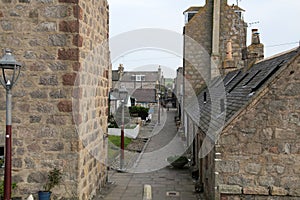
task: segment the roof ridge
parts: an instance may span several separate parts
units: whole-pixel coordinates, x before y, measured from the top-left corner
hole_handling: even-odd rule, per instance
[[[289,53],[294,51],[298,49],[300,50],[300,47],[299,46],[279,53],[273,55],[262,60],[260,60],[254,63],[254,65],[262,62],[270,60],[275,58]]]

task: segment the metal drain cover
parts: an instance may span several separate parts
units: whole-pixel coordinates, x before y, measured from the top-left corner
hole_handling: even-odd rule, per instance
[[[179,197],[180,195],[180,193],[175,191],[170,191],[165,194],[169,197]]]

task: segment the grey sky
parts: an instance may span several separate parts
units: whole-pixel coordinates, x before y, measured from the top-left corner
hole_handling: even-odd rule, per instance
[[[268,57],[277,53],[290,49],[299,45],[300,35],[300,27],[297,21],[300,20],[300,0],[238,0],[239,6],[245,10],[244,16],[246,23],[256,23],[248,26],[248,42],[250,37],[251,28],[258,28],[261,35],[261,41],[265,46],[265,56]],[[192,6],[203,6],[206,0],[108,0],[110,7],[110,36],[111,40],[118,36],[133,30],[145,28],[153,28],[164,29],[177,32],[178,34],[182,34],[184,23],[183,11]],[[129,53],[120,57],[119,59],[113,60],[113,68],[116,69],[119,63],[123,63],[126,70],[137,70],[141,68],[150,70],[149,65],[155,68],[159,65],[166,66],[164,69],[166,76],[174,76],[174,70],[182,64],[179,58],[171,54],[159,51],[145,50],[140,50],[134,53]],[[229,5],[237,3],[237,0],[228,0]],[[168,73],[166,68],[172,70]]]

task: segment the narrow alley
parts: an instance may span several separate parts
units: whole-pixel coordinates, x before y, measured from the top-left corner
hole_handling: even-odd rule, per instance
[[[166,159],[169,155],[178,155],[184,151],[184,147],[183,143],[178,135],[174,120],[176,113],[176,109],[170,109],[169,111],[165,110],[162,111],[161,115],[160,124],[157,123],[157,109],[151,124],[155,123],[156,125],[152,126],[152,130],[145,131],[141,130],[140,137],[149,138],[149,140],[145,146],[144,150],[139,157],[127,172],[122,173],[115,171],[110,171],[109,176],[109,185],[104,189],[101,192],[98,199],[111,200],[141,200],[143,199],[164,200],[172,199],[177,200],[195,200],[199,199],[194,191],[194,184],[188,166],[182,169],[177,169],[170,167]]]

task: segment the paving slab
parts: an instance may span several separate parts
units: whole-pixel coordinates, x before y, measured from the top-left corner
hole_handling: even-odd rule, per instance
[[[169,155],[164,155],[164,150],[174,152],[184,152],[184,146],[181,138],[177,136],[177,132],[176,125],[174,121],[174,117],[176,113],[175,109],[167,111],[161,111],[164,113],[161,117],[161,124],[151,125],[153,129],[144,129],[140,137],[150,138],[144,150],[139,156],[139,159],[135,158],[135,163],[127,173],[119,173],[115,171],[109,171],[108,180],[110,184],[101,191],[97,199],[112,200],[143,200],[143,189],[145,184],[151,185],[152,195],[152,200],[197,200],[202,199],[199,194],[194,192],[194,183],[191,176],[190,170],[188,166],[182,169],[175,169],[168,164],[165,158]],[[152,121],[156,123],[157,117],[154,113]],[[153,166],[162,166],[157,169],[151,168]],[[157,165],[157,163],[161,163],[161,165]]]

